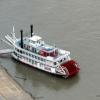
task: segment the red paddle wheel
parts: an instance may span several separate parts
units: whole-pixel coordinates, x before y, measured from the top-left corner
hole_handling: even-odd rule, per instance
[[[62,64],[61,63],[61,67],[65,70],[66,74],[65,78],[66,77],[70,77],[73,76],[78,73],[80,69],[77,63],[75,62],[77,61],[71,60],[66,62]],[[67,72],[66,73],[66,71],[67,71]]]

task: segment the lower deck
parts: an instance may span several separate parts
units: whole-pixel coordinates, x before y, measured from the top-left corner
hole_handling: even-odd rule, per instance
[[[13,53],[12,54],[13,58],[15,58],[17,60],[22,62],[23,63],[27,64],[31,66],[39,69],[50,73],[60,75],[64,75],[62,72],[61,74],[59,68],[55,68],[47,65],[48,64],[44,64],[40,62],[33,59],[31,59],[27,57],[26,58],[21,56],[21,57],[18,56]]]

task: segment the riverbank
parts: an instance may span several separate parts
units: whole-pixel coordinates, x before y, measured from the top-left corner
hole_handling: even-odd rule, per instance
[[[0,65],[0,100],[33,100],[31,96],[18,85],[11,77],[4,68]]]

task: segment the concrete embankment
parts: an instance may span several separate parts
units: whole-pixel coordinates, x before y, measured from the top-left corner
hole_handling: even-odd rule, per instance
[[[17,84],[6,71],[0,64],[0,100],[33,100],[31,96],[20,87],[21,86]]]

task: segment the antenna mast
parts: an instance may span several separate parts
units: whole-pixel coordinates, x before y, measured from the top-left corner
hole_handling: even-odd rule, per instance
[[[15,29],[13,25],[13,29],[12,36],[14,42],[16,40],[15,33]]]

